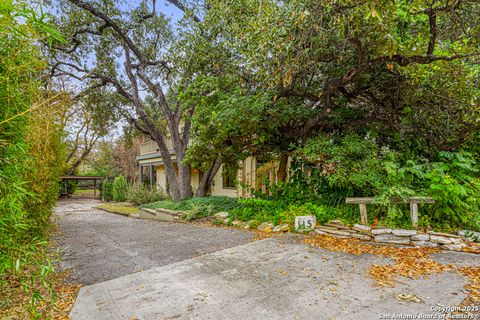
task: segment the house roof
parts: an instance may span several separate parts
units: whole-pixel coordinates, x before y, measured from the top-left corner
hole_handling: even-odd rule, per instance
[[[155,158],[161,158],[161,156],[160,152],[153,152],[155,153],[151,153],[140,155],[139,154],[136,158],[137,162],[139,160],[143,160]]]
[[[156,158],[160,158],[162,157],[160,153],[161,152],[155,152],[151,153],[143,154],[136,156],[136,160],[144,160]],[[175,153],[173,149],[169,149],[169,151],[170,155],[174,155]]]

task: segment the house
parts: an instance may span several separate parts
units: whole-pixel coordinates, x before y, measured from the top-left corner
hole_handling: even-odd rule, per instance
[[[255,156],[251,156],[246,159],[239,162],[237,166],[222,164],[212,182],[209,192],[210,195],[236,197],[249,197],[251,188],[264,188],[258,173],[260,173],[264,176],[266,171],[269,178],[275,178],[275,173],[271,170],[264,170],[272,167],[271,163],[267,165],[258,161]],[[154,141],[149,140],[140,144],[139,154],[136,158],[139,164],[139,171],[140,183],[149,185],[151,187],[155,186],[169,193],[169,187],[166,177],[164,165],[157,145]],[[200,170],[196,168],[191,168],[191,184],[194,191],[199,185],[201,175]],[[167,141],[167,145],[170,151],[172,159],[176,160],[171,141]]]

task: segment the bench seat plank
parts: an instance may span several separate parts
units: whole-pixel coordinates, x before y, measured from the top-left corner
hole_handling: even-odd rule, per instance
[[[411,197],[407,199],[397,198],[392,198],[389,202],[395,204],[408,203],[435,203],[435,201],[430,197]],[[372,197],[348,197],[344,200],[346,204],[377,204],[381,202],[376,199],[377,198]]]
[[[431,204],[436,202],[430,197],[418,196],[416,197],[410,197],[407,199],[398,198],[394,198],[390,199],[390,203],[395,204],[403,204],[410,203],[410,213],[412,224],[415,228],[418,226],[418,203],[429,203]],[[344,200],[346,204],[358,204],[359,206],[362,224],[367,225],[368,221],[367,211],[366,204],[378,204],[382,202],[373,197],[348,197]]]

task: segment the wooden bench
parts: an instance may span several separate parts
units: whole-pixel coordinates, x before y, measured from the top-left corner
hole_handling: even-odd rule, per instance
[[[397,204],[401,204],[410,203],[410,212],[413,226],[416,227],[418,226],[418,203],[428,203],[432,204],[436,202],[430,197],[410,197],[406,199],[398,198],[391,198],[390,203]],[[347,197],[345,201],[347,205],[348,204],[358,204],[360,209],[361,221],[362,224],[367,225],[368,221],[367,213],[366,204],[379,204],[380,202],[376,198],[370,197]]]

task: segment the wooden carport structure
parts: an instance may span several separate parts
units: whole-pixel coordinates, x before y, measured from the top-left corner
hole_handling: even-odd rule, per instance
[[[66,186],[66,182],[69,180],[75,180],[79,181],[90,180],[94,181],[94,197],[96,197],[97,181],[100,181],[99,186],[100,187],[101,186],[101,182],[105,179],[105,177],[99,176],[60,176],[60,178],[65,187],[64,190],[67,190]],[[62,195],[67,195],[69,194],[62,193]]]

